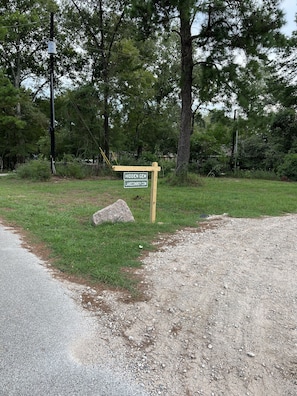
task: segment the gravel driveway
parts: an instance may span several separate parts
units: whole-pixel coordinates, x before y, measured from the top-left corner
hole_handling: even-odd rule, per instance
[[[152,395],[185,396],[203,395],[208,396],[242,396],[246,395],[263,396],[297,396],[297,214],[278,217],[268,217],[257,219],[233,219],[226,216],[211,218],[197,229],[183,230],[172,236],[159,241],[156,252],[152,252],[143,259],[143,268],[137,271],[146,289],[145,300],[128,304],[119,293],[83,289],[80,300],[87,302],[86,295],[93,296],[86,306],[96,314],[104,341],[100,343],[101,356],[107,355],[110,350],[116,351],[116,356],[111,354],[111,358],[121,358],[124,367],[128,367]]]

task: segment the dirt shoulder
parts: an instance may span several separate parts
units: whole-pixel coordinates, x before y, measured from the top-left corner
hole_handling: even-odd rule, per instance
[[[297,214],[288,216],[253,219],[212,218],[195,232],[191,230],[184,230],[159,243],[157,251],[149,254],[143,261],[143,267],[138,272],[146,286],[147,298],[143,301],[128,304],[120,301],[121,293],[83,288],[79,290],[80,301],[91,310],[96,318],[98,326],[97,334],[72,351],[78,361],[85,362],[103,358],[106,363],[124,369],[140,382],[150,395],[227,395],[278,395],[297,395],[297,249],[296,245],[297,225]]]

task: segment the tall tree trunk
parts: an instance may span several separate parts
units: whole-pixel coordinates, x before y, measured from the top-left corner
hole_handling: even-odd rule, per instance
[[[187,0],[182,2],[179,8],[180,18],[180,28],[181,50],[181,99],[182,103],[180,132],[178,146],[176,172],[177,175],[187,174],[190,155],[190,139],[192,132],[192,89],[193,67],[193,51],[192,47],[191,24],[190,8],[189,1]]]

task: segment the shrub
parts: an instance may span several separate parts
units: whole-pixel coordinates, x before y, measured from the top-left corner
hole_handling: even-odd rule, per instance
[[[189,173],[183,173],[178,175],[174,172],[166,177],[166,183],[171,186],[184,187],[196,187],[204,185],[199,175],[193,173],[187,172]]]
[[[159,156],[157,154],[149,152],[143,152],[140,158],[140,161],[143,161],[143,163],[150,164],[154,162],[158,162],[159,160]]]
[[[216,177],[226,173],[228,167],[226,161],[226,157],[217,157],[215,158],[209,158],[202,162],[199,166],[196,164],[192,164],[192,166],[196,166],[198,172],[203,175],[206,176],[212,176]]]
[[[46,181],[50,180],[51,176],[51,172],[50,165],[49,161],[43,160],[38,160],[33,160],[19,166],[16,171],[17,172],[17,176],[21,178],[22,179],[29,179],[35,181]]]
[[[281,177],[285,177],[291,180],[297,181],[297,153],[291,153],[293,154],[289,154],[285,155],[283,163],[279,166],[278,171],[279,176]]]
[[[69,162],[58,163],[57,162],[56,167],[57,176],[64,177],[66,177],[78,179],[83,179],[90,175],[92,170],[89,166],[80,162],[76,161],[71,161]]]
[[[147,165],[151,165],[152,162],[158,161],[157,156],[156,158],[153,154],[147,153],[146,153],[141,156],[142,157],[137,158],[133,155],[131,154],[130,156],[129,154],[121,155],[118,161],[121,165],[128,166],[139,166],[139,165],[143,166]]]
[[[160,176],[166,176],[173,173],[175,169],[175,163],[174,161],[170,161],[160,160],[159,165],[161,168]]]
[[[269,171],[263,170],[255,170],[253,169],[249,170],[237,169],[233,171],[235,172],[227,172],[226,176],[234,178],[251,179],[273,180],[279,180],[278,176],[273,170]]]

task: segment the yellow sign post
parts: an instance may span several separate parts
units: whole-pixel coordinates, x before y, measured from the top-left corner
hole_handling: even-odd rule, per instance
[[[152,172],[151,179],[151,187],[150,208],[150,219],[151,223],[154,223],[156,219],[156,213],[157,193],[157,189],[158,173],[161,169],[157,162],[153,162],[151,166],[124,166],[118,165],[112,166],[113,171],[132,172]]]

